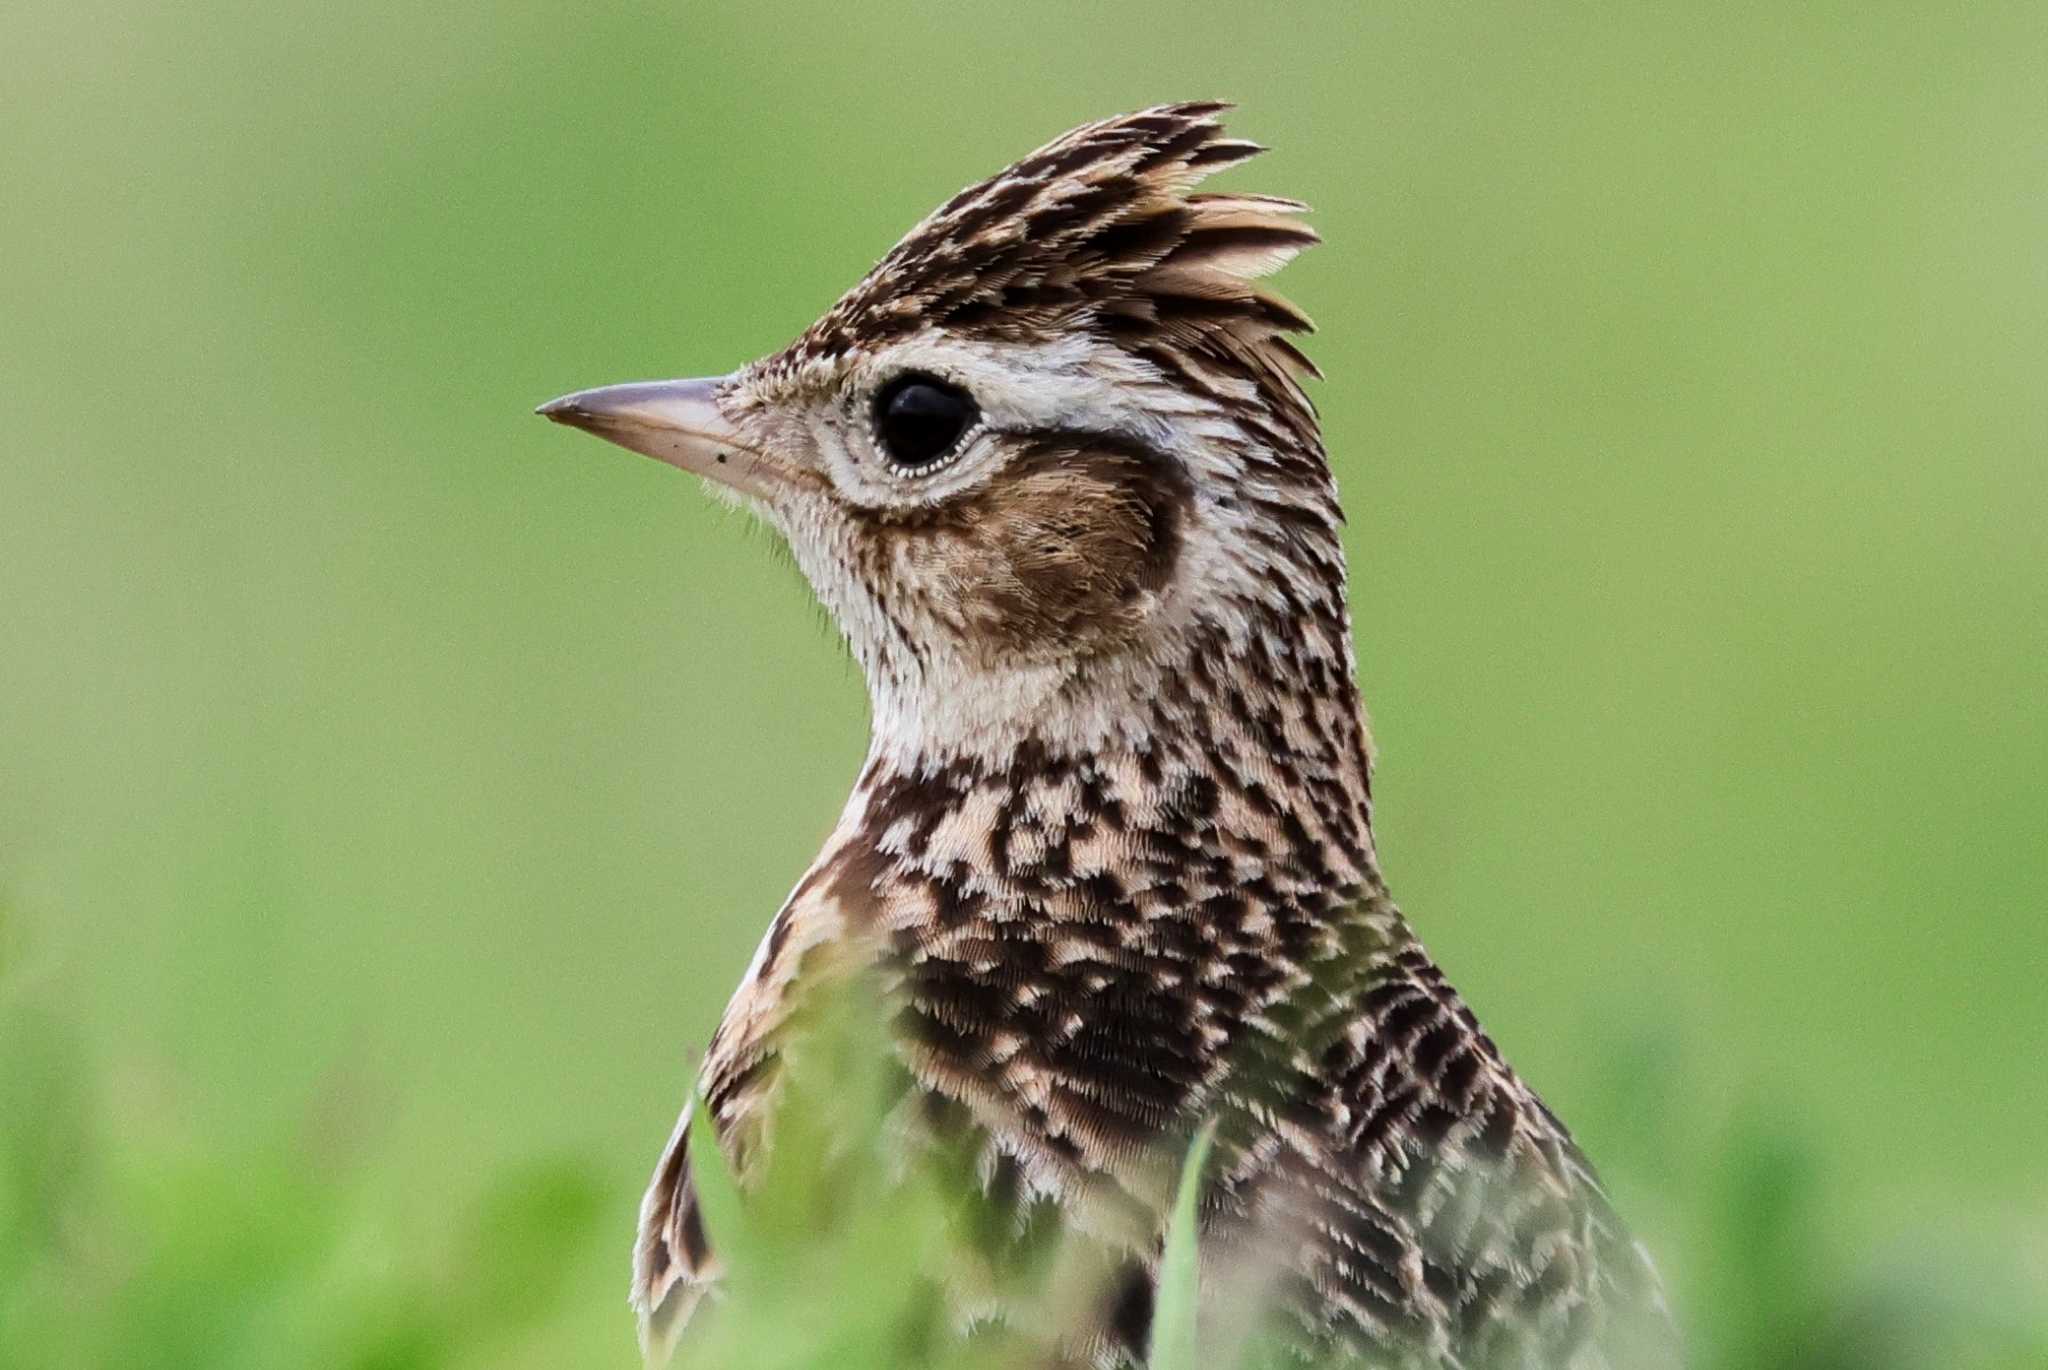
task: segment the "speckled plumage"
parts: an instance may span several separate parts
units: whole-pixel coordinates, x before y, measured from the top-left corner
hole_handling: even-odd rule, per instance
[[[876,966],[889,990],[902,1056],[926,1114],[982,1151],[981,1177],[1001,1202],[1051,1205],[1112,1257],[1100,1313],[1054,1338],[1064,1356],[1114,1366],[1142,1348],[1150,1272],[1181,1146],[1204,1118],[1220,1120],[1220,1158],[1203,1209],[1212,1269],[1254,1268],[1302,1347],[1389,1367],[1619,1366],[1614,1326],[1657,1304],[1655,1281],[1562,1125],[1511,1071],[1390,902],[1372,843],[1371,744],[1355,691],[1338,499],[1303,380],[1315,372],[1290,339],[1308,320],[1253,282],[1316,240],[1291,200],[1193,191],[1199,179],[1260,150],[1222,135],[1217,104],[1181,104],[1083,126],[954,199],[922,223],[798,341],[715,386],[716,463],[746,459],[746,497],[783,535],[860,660],[874,706],[874,743],[836,831],[774,921],[708,1048],[701,1085],[720,1139],[744,1177],[757,1162],[793,1010],[810,988]],[[717,1267],[689,1179],[686,1127],[679,1123],[643,1205],[633,1291],[652,1348],[668,1344]],[[907,372],[935,376],[975,397],[980,420],[943,462],[912,473],[895,468],[868,427],[876,388]]]

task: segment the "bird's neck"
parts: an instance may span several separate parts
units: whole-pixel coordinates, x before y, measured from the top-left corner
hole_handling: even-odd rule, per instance
[[[1186,916],[1200,916],[1187,900],[1187,875],[1198,870],[1223,888],[1273,880],[1301,893],[1349,890],[1379,883],[1371,820],[1370,744],[1345,639],[1218,632],[1149,673],[1122,668],[1064,682],[1036,712],[1013,713],[1008,728],[987,734],[995,747],[919,749],[916,736],[892,736],[879,714],[874,749],[848,813],[860,815],[850,838],[888,864],[1024,898],[1059,896],[1053,903],[1114,900],[1116,891],[1162,915],[1179,899]]]

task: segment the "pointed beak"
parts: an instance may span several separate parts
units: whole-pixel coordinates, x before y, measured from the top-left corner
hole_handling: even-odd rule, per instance
[[[540,406],[535,412],[555,422],[587,431],[618,445],[749,494],[767,497],[801,479],[796,469],[751,445],[722,414],[715,397],[729,377],[710,378],[618,384],[569,394]]]

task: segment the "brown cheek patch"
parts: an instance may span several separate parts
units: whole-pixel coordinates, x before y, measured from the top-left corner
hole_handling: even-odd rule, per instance
[[[1179,556],[1183,500],[1179,466],[1141,453],[1040,443],[963,509],[961,537],[945,540],[948,578],[958,589],[966,619],[987,634],[998,650],[1037,656],[1105,647],[1139,627]]]
[[[986,488],[940,512],[927,528],[898,530],[920,543],[909,558],[924,585],[972,635],[984,635],[996,655],[1042,657],[1101,648],[1124,638],[1142,622],[1175,566],[1188,492],[1178,464],[1148,452],[1090,440],[1038,440]]]

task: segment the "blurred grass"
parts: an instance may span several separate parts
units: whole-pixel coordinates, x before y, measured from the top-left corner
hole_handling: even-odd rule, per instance
[[[308,1128],[279,1143],[179,1150],[110,1130],[74,1033],[0,976],[0,1364],[43,1367],[295,1365],[379,1369],[556,1364],[557,1345],[579,1345],[575,1363],[629,1365],[633,1357],[586,1328],[563,1343],[562,1326],[588,1317],[572,1297],[597,1255],[606,1196],[586,1165],[563,1160],[501,1167],[476,1199],[442,1206],[432,1240],[404,1244],[362,1193],[332,1137]],[[948,1332],[946,1288],[1047,1302],[1099,1295],[1099,1279],[1037,1259],[1027,1238],[1021,1259],[979,1266],[975,1189],[957,1164],[902,1168],[887,1104],[896,1089],[874,1019],[847,1013],[817,1027],[788,1065],[772,1166],[757,1193],[739,1196],[700,1117],[694,1149],[700,1190],[726,1273],[681,1349],[682,1367],[998,1370],[1035,1363],[998,1323],[962,1344]],[[1827,1209],[1815,1155],[1761,1118],[1698,1142],[1700,1187],[1671,1192],[1702,1224],[1692,1241],[1665,1246],[1665,1264],[1688,1297],[1696,1370],[2031,1370],[2048,1358],[2048,1306],[2038,1229],[2030,1250],[1953,1222],[1875,1260],[1830,1270]],[[1151,1365],[1222,1365],[1197,1322],[1194,1186],[1212,1135],[1205,1127],[1190,1148],[1161,1279]]]
[[[24,1367],[168,1366],[353,1367],[359,1370],[520,1363],[502,1353],[531,1340],[536,1325],[558,1316],[579,1267],[592,1261],[604,1196],[587,1163],[539,1159],[506,1165],[436,1215],[431,1239],[406,1242],[361,1191],[357,1159],[321,1118],[303,1119],[284,1136],[175,1139],[122,1129],[109,1114],[92,1062],[61,1015],[19,989],[11,967],[0,963],[0,1364]]]
[[[634,1202],[720,1003],[853,776],[864,728],[857,682],[784,563],[680,480],[532,421],[532,403],[586,382],[720,370],[785,341],[935,200],[1076,121],[1154,100],[1223,93],[1273,154],[1233,182],[1311,199],[1329,245],[1290,268],[1284,288],[1320,319],[1321,405],[1351,517],[1361,669],[1384,752],[1378,810],[1396,891],[1510,1054],[1576,1128],[1675,1279],[1711,1365],[1927,1364],[2034,1353],[2044,1275],[2048,921],[2048,582],[2039,548],[2048,516],[2046,11],[2034,4],[1433,6],[1165,3],[987,8],[594,4],[567,16],[509,6],[20,4],[10,8],[0,87],[0,891],[21,934],[6,1026],[5,1364],[340,1363],[546,1365],[631,1361],[621,1291]],[[520,1318],[481,1292],[501,1261],[535,1286]]]
[[[1194,1370],[1205,1362],[1199,1337],[1200,1259],[1198,1231],[1199,1205],[1204,1172],[1215,1136],[1213,1121],[1198,1131],[1187,1151],[1162,1252],[1146,1364],[1149,1370]]]

